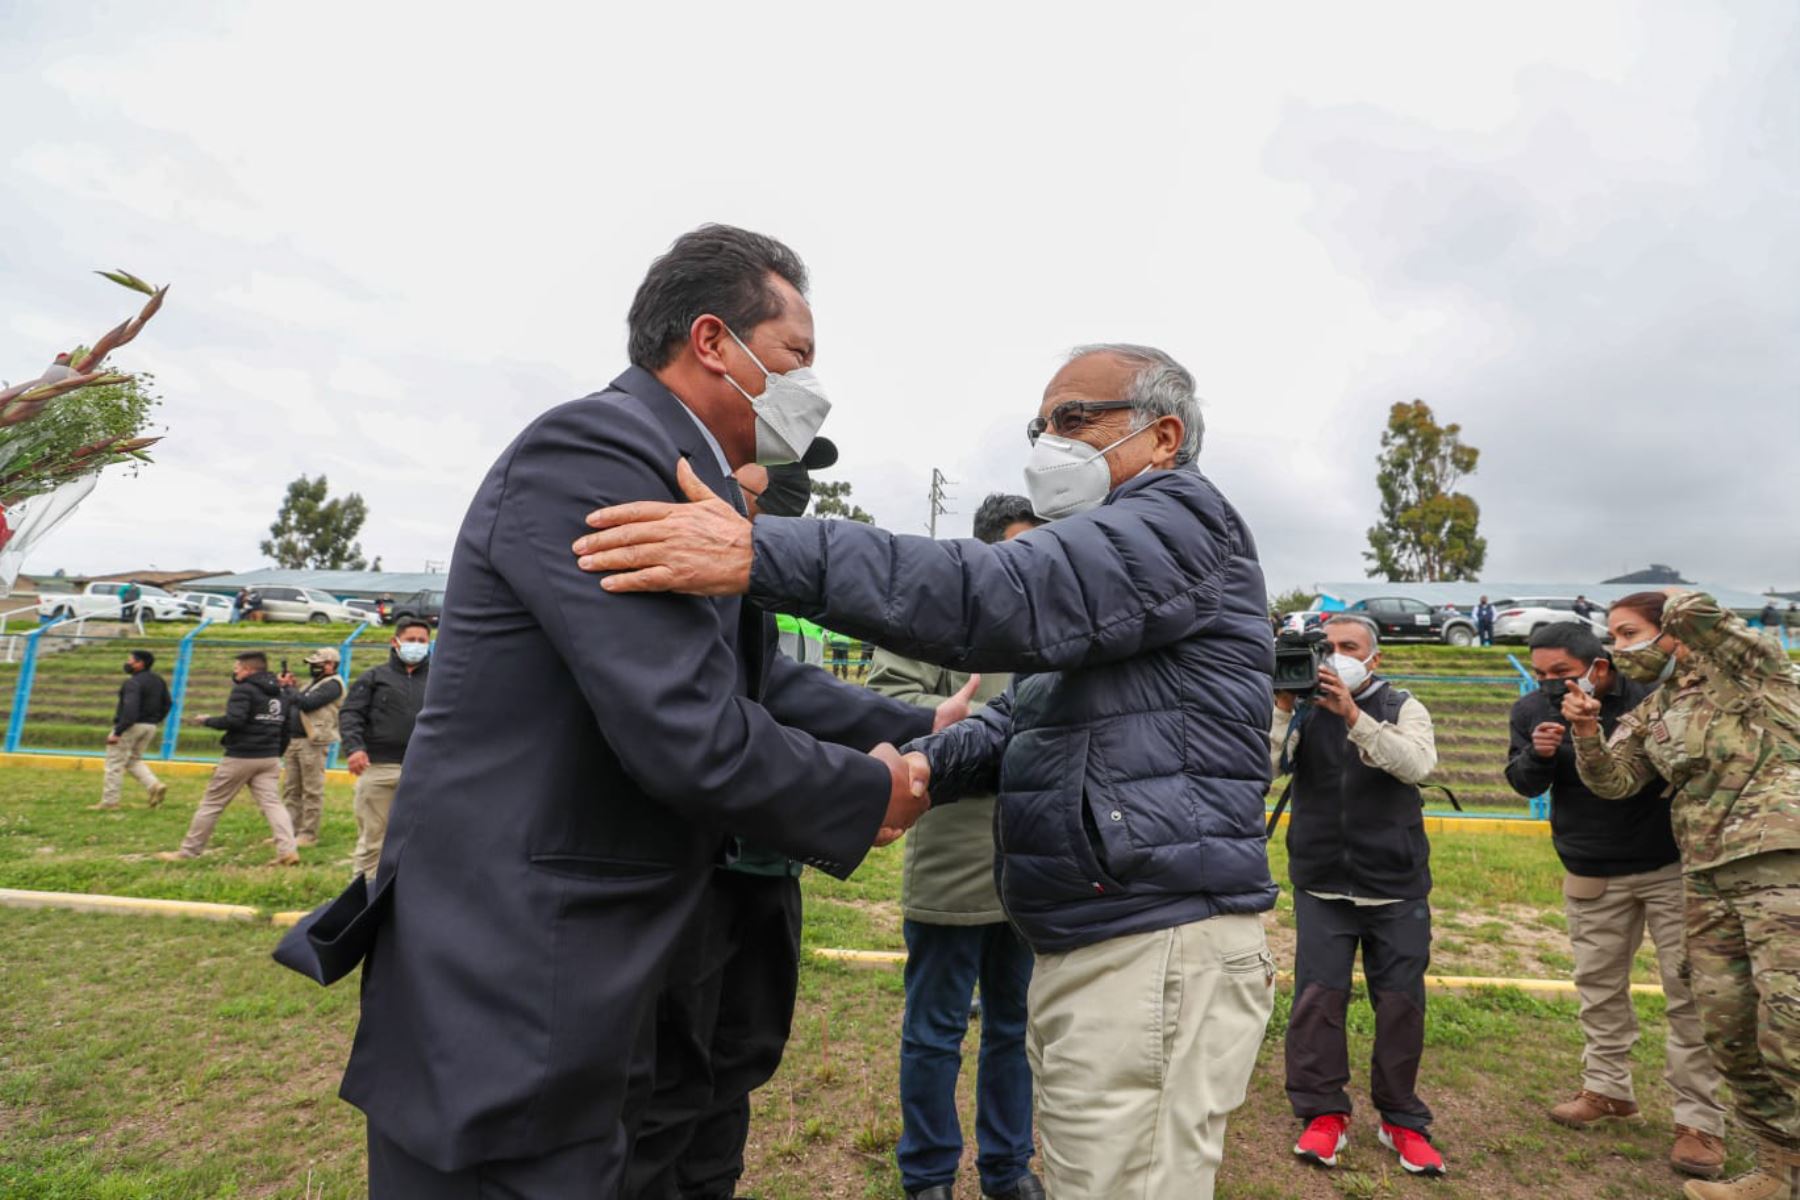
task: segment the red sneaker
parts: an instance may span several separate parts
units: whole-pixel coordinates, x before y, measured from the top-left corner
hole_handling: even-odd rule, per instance
[[[1337,1166],[1338,1155],[1348,1144],[1347,1130],[1350,1120],[1348,1114],[1327,1114],[1312,1119],[1294,1146],[1294,1154],[1302,1160],[1315,1165],[1329,1168]]]
[[[1441,1176],[1447,1173],[1447,1168],[1442,1158],[1426,1136],[1410,1129],[1393,1125],[1384,1121],[1380,1125],[1379,1138],[1382,1145],[1398,1154],[1402,1168],[1413,1175]]]

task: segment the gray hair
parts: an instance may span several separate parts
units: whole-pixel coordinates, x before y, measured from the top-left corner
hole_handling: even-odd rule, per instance
[[[1202,447],[1204,424],[1191,373],[1165,352],[1148,346],[1120,343],[1100,343],[1079,346],[1070,352],[1069,361],[1096,354],[1110,354],[1133,364],[1139,369],[1123,397],[1132,405],[1132,431],[1144,428],[1163,416],[1175,416],[1183,422],[1183,439],[1175,454],[1175,466],[1189,466],[1197,460]]]
[[[1325,621],[1324,625],[1341,624],[1358,624],[1369,634],[1371,649],[1378,649],[1380,645],[1378,628],[1372,620],[1356,614],[1348,613],[1340,613],[1329,616]]]

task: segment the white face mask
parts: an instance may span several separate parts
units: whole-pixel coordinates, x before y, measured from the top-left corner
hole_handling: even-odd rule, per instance
[[[1368,658],[1359,660],[1340,653],[1335,653],[1330,657],[1329,664],[1331,668],[1352,695],[1359,691],[1369,679],[1371,674],[1368,664],[1376,656],[1372,653]]]
[[[1045,520],[1053,520],[1087,511],[1098,506],[1112,489],[1110,468],[1104,456],[1113,449],[1155,426],[1147,425],[1098,450],[1085,443],[1045,432],[1038,436],[1024,470],[1026,489],[1036,515]]]
[[[810,368],[802,367],[783,374],[771,373],[735,333],[727,327],[727,332],[765,375],[765,388],[759,396],[752,396],[727,374],[726,379],[750,404],[756,415],[756,463],[767,466],[799,462],[821,428],[831,407],[822,384]]]
[[[403,663],[410,665],[416,665],[424,661],[430,655],[431,645],[427,642],[403,642],[396,645],[396,653]]]

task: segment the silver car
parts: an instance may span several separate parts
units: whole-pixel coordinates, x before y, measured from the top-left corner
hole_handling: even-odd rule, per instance
[[[1500,600],[1494,603],[1495,612],[1494,635],[1496,640],[1525,641],[1542,626],[1559,622],[1584,621],[1603,639],[1607,634],[1607,627],[1603,618],[1596,616],[1583,617],[1574,611],[1574,598],[1554,597],[1527,597]]]
[[[331,594],[316,589],[282,586],[267,586],[255,589],[261,593],[266,620],[319,624],[338,623],[359,624],[363,618]]]

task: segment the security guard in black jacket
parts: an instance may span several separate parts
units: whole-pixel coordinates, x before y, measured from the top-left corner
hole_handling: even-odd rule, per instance
[[[432,629],[423,619],[405,618],[395,627],[389,661],[362,673],[353,684],[339,714],[340,747],[347,757],[345,766],[357,780],[353,803],[359,836],[353,858],[354,870],[372,883],[381,855],[394,796],[401,778],[402,764],[426,695]]]

